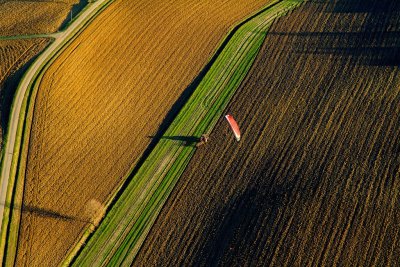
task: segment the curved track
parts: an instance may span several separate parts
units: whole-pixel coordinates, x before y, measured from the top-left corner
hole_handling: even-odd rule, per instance
[[[80,30],[84,27],[88,21],[94,17],[105,3],[111,0],[99,0],[89,5],[82,13],[65,31],[52,35],[55,39],[53,43],[40,55],[27,72],[21,81],[15,96],[10,116],[7,134],[7,138],[4,149],[4,154],[1,167],[0,190],[0,229],[2,229],[5,203],[10,179],[11,179],[13,163],[18,159],[19,147],[16,147],[18,137],[17,133],[19,128],[24,123],[20,116],[25,116],[25,113],[22,109],[25,96],[28,91],[32,86],[37,75],[46,63],[53,57],[56,52],[62,48],[66,41],[70,40]]]

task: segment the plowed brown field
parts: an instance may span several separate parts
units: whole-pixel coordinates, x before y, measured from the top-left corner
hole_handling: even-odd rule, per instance
[[[97,208],[105,203],[122,183],[125,176],[142,154],[170,109],[208,60],[230,28],[240,20],[264,6],[269,0],[254,0],[196,1],[192,0],[166,1],[142,1],[116,1],[101,14],[63,53],[46,73],[40,87],[36,101],[30,142],[18,249],[17,264],[33,265],[57,265],[83,233],[84,229],[102,212]],[[91,203],[99,203],[95,208]]]
[[[55,32],[68,17],[70,11],[73,4],[77,4],[80,0],[50,1],[11,1],[7,0],[0,2],[0,36],[9,36],[27,34],[38,34]]]
[[[13,94],[7,91],[6,93],[4,90],[4,85],[7,79],[11,76],[21,67],[25,64],[33,57],[41,51],[47,45],[49,40],[43,39],[31,39],[29,40],[0,40],[0,93],[1,91],[0,114],[1,112],[0,118],[2,127],[0,127],[0,141],[2,138],[2,131],[3,127],[7,122],[8,114],[12,99],[9,97]]]
[[[241,142],[237,144],[223,117],[210,136],[210,142],[197,151],[149,235],[136,260],[136,266],[215,266],[222,263],[226,266],[397,266],[400,258],[400,57],[400,4],[396,1],[348,1],[309,1],[289,16],[279,20],[271,30],[253,68],[226,111],[237,117],[243,133]]]

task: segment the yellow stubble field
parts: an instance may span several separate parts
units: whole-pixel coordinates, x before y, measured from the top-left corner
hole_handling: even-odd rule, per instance
[[[26,34],[38,34],[55,32],[67,17],[73,4],[77,4],[80,0],[65,0],[63,1],[0,1],[0,36],[10,36]]]
[[[168,1],[116,1],[109,7],[67,48],[46,73],[41,83],[36,100],[30,139],[19,240],[17,254],[17,264],[36,265],[57,265],[79,239],[83,232],[122,183],[125,177],[151,141],[169,110],[207,62],[231,27],[242,19],[266,5],[269,0],[252,0],[198,1],[190,0]]]

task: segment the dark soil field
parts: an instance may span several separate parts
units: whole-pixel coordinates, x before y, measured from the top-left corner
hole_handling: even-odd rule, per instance
[[[58,266],[80,241],[86,230],[94,224],[104,211],[104,207],[124,182],[128,173],[140,159],[153,139],[148,136],[155,136],[159,130],[169,124],[171,107],[179,107],[182,94],[189,95],[194,87],[191,83],[206,64],[230,29],[243,19],[265,6],[270,0],[235,0],[213,1],[183,0],[129,1],[117,0],[105,9],[60,55],[44,74],[39,86],[32,114],[32,127],[30,131],[26,169],[24,182],[21,221],[18,236],[16,266]]]
[[[263,265],[269,266],[394,266],[399,264],[400,252],[400,1],[347,0],[343,1],[309,1],[273,26],[251,72],[235,96],[227,111],[235,116],[243,132],[241,142],[237,143],[222,117],[210,136],[211,142],[199,148],[160,215],[136,259],[135,266],[225,265],[230,266]]]

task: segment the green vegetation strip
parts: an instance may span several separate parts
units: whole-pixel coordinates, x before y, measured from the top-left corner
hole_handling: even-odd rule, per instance
[[[241,26],[233,36],[203,79],[189,100],[167,130],[164,136],[155,147],[102,222],[86,245],[72,263],[77,266],[95,266],[106,265],[115,266],[128,265],[132,263],[140,247],[164,204],[187,165],[196,148],[185,144],[181,140],[168,139],[168,137],[183,137],[198,136],[211,131],[223,112],[231,98],[249,70],[265,38],[266,32],[274,19],[286,13],[300,4],[302,0],[286,0],[273,3],[260,14]]]
[[[4,205],[4,209],[0,237],[0,260],[4,266],[12,266],[14,262],[18,239],[19,224],[20,220],[22,203],[24,179],[27,152],[35,98],[41,79],[47,69],[54,61],[68,46],[93,20],[97,15],[113,2],[113,0],[106,0],[93,11],[93,15],[82,21],[77,28],[73,30],[63,43],[61,43],[57,49],[51,53],[36,71],[24,96],[18,119],[18,123],[15,143],[12,156],[12,163],[9,177],[1,177],[1,179],[8,179],[9,181]],[[27,71],[22,78],[15,95],[22,89],[21,85],[27,74],[32,68],[33,64]],[[4,168],[4,154],[8,153],[7,144],[2,151],[2,161],[1,168]],[[11,111],[14,111],[15,100],[11,107]],[[81,11],[83,12],[89,7],[87,6]],[[6,140],[7,141],[9,133],[7,133]],[[8,131],[10,131],[10,126],[8,126]]]

